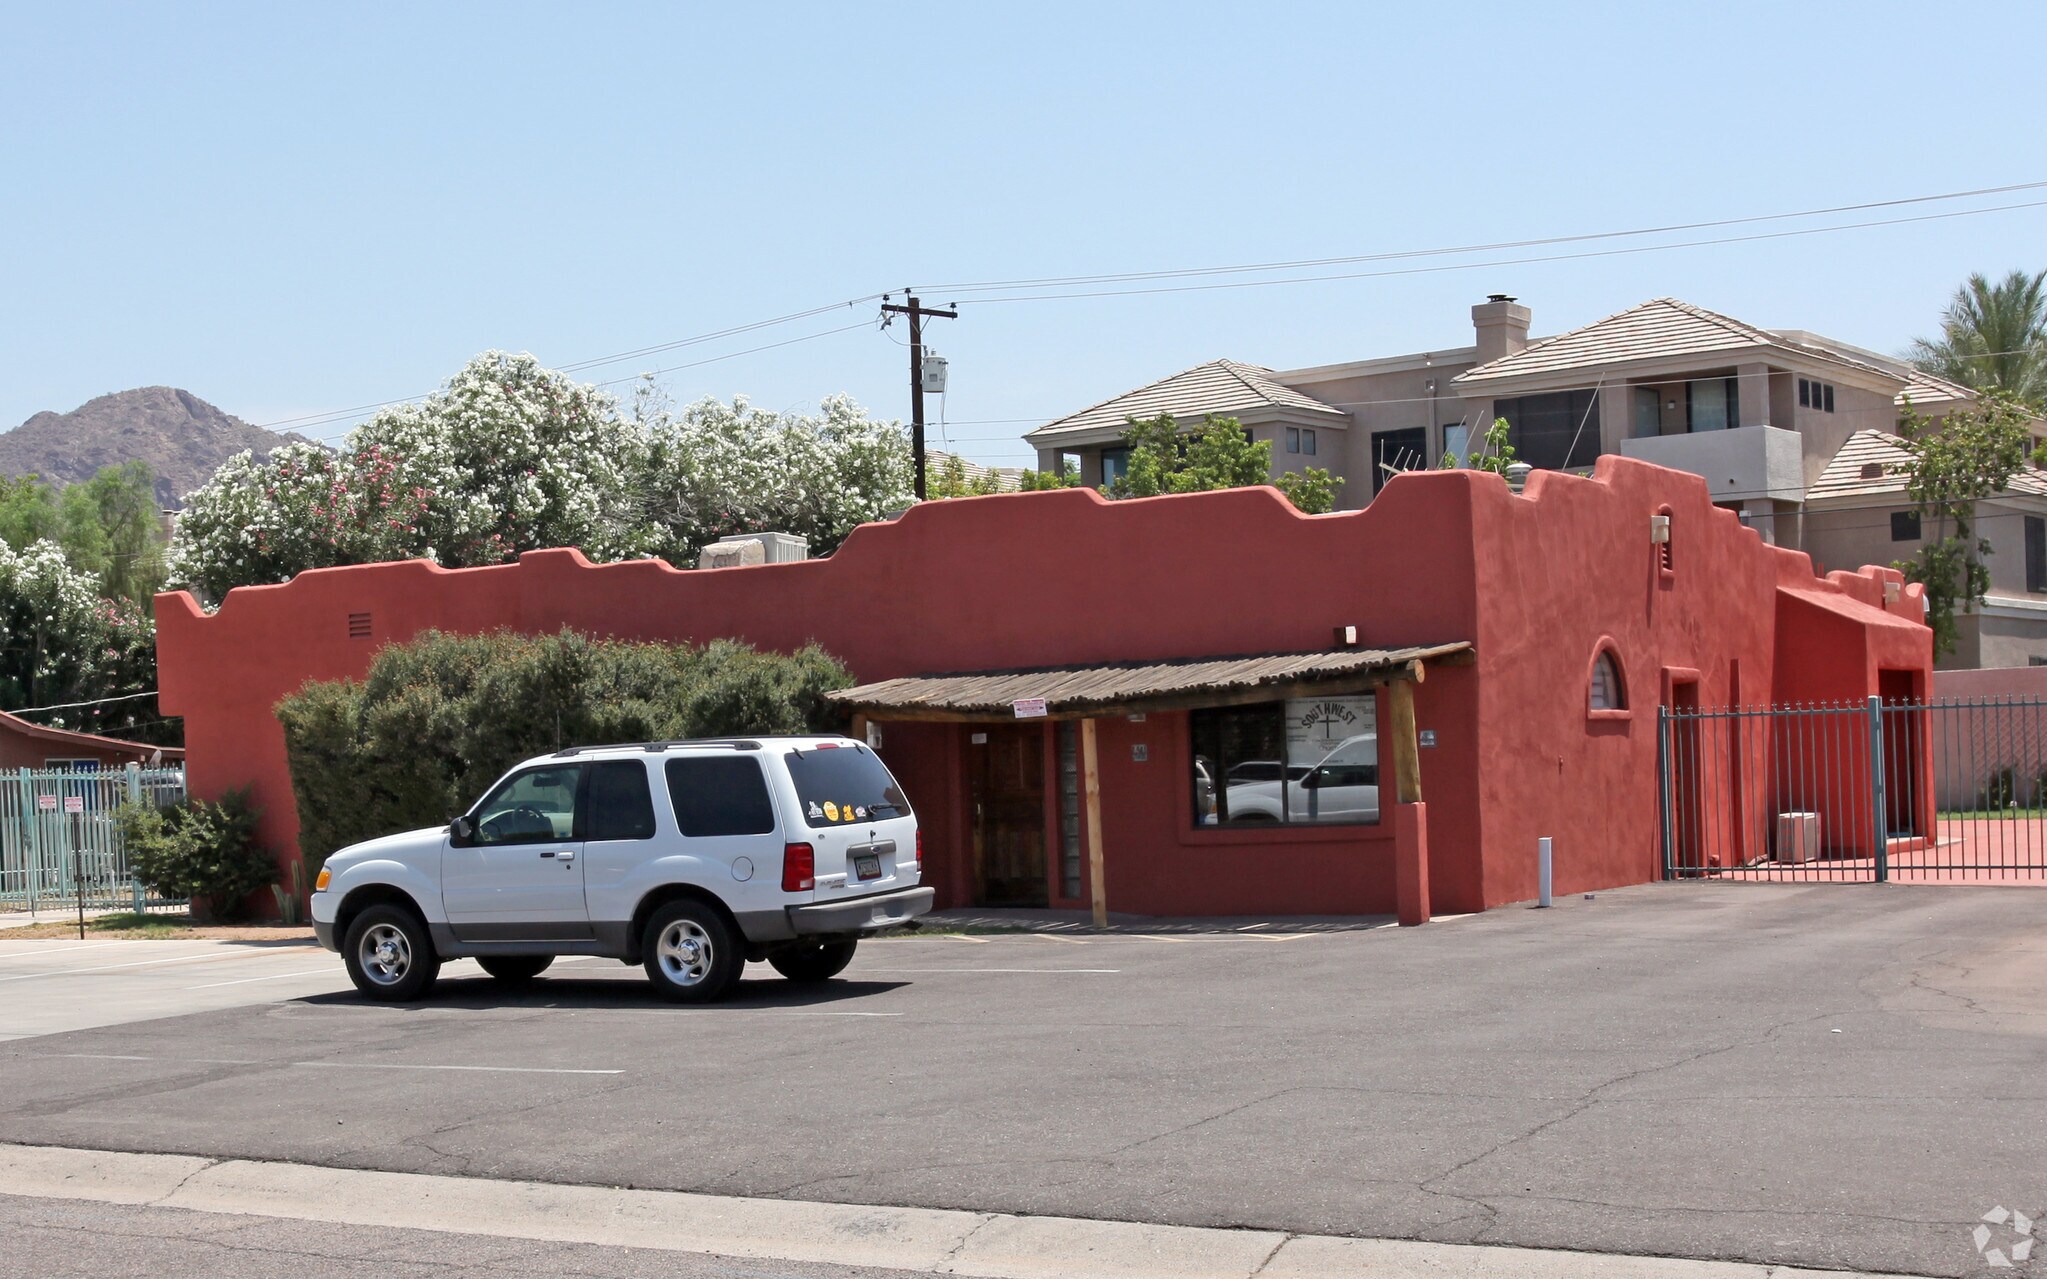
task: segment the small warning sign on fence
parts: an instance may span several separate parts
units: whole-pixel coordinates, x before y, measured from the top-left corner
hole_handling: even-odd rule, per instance
[[[85,811],[84,796],[73,795],[64,797],[64,812],[72,814],[80,814]]]
[[[55,811],[58,805],[58,797],[54,795],[37,795],[36,800],[37,808],[42,811]]]

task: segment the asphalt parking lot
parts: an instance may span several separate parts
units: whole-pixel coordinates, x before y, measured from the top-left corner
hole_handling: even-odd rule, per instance
[[[1996,889],[1847,885],[1660,885],[1400,930],[902,939],[866,945],[844,981],[802,992],[760,968],[730,1005],[684,1010],[655,1003],[637,971],[608,961],[564,962],[522,995],[453,964],[431,1002],[402,1008],[363,1004],[317,953],[167,963],[140,970],[0,960],[41,1003],[92,1006],[147,973],[204,969],[242,1004],[0,1042],[0,1140],[705,1192],[1645,1253],[1948,1275],[1981,1271],[1969,1229],[1993,1206],[2047,1207],[2047,897]],[[18,1033],[10,989],[0,984],[0,1034]]]

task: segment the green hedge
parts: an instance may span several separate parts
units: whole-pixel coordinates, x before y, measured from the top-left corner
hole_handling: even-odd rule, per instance
[[[383,648],[363,681],[312,682],[278,704],[300,822],[300,847],[311,875],[333,850],[379,835],[439,824],[468,807],[506,769],[523,759],[567,746],[730,735],[835,731],[843,722],[822,697],[853,682],[843,667],[815,645],[785,657],[722,640],[701,648],[589,638],[567,630],[552,636],[423,634],[410,643]]]

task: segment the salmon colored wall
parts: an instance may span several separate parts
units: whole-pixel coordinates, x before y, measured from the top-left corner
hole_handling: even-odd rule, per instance
[[[1739,662],[1745,700],[1771,700],[1780,584],[1882,602],[1880,581],[1823,582],[1709,504],[1704,480],[1625,459],[1603,458],[1594,479],[1539,472],[1519,497],[1494,475],[1465,471],[1402,474],[1365,511],[1302,517],[1269,488],[1112,503],[1085,489],[921,504],[896,521],[862,527],[827,561],[686,572],[652,561],[592,567],[571,549],[528,553],[516,564],[452,572],[421,562],[312,571],[283,586],[236,589],[212,617],[181,592],[157,597],[162,705],[186,720],[190,785],[201,796],[253,783],[267,839],[288,850],[297,834],[274,703],[309,680],[361,676],[377,647],[428,629],[554,631],[696,643],[729,636],[780,651],[818,640],[864,681],[931,672],[1328,648],[1334,627],[1353,624],[1369,648],[1475,640],[1478,666],[1431,668],[1415,699],[1418,726],[1437,738],[1421,755],[1434,909],[1465,912],[1534,895],[1534,838],[1555,835],[1559,892],[1638,882],[1658,874],[1654,707],[1666,667],[1697,668],[1708,705],[1731,693],[1730,663]],[[1185,716],[1155,715],[1143,722],[1104,720],[1100,734],[1108,899],[1112,910],[1162,914],[1389,912],[1393,906],[1392,827],[1213,831],[1192,826]],[[928,873],[946,904],[968,900],[965,729],[883,724],[884,750],[924,820]],[[1624,716],[1588,716],[1584,675],[1602,637],[1619,653],[1630,700]],[[1667,506],[1676,517],[1675,574],[1663,576],[1648,537],[1649,515]],[[350,639],[349,615],[367,612],[371,637]]]

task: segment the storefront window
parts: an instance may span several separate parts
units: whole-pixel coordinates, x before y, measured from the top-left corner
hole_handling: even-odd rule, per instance
[[[1261,824],[1370,824],[1379,821],[1375,698],[1367,695],[1296,699],[1250,706],[1196,710],[1189,715],[1193,762],[1192,795],[1196,825],[1251,826]]]

